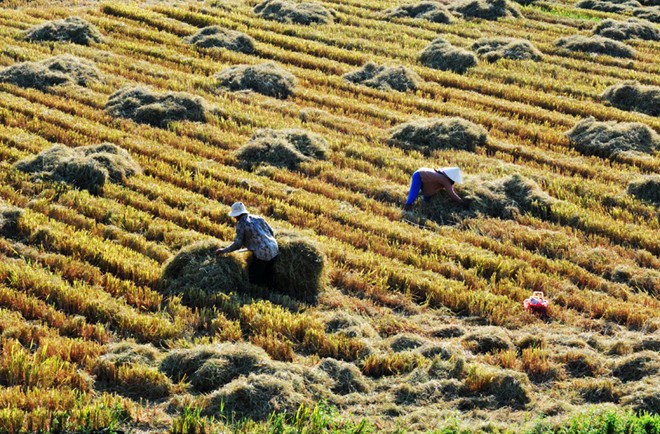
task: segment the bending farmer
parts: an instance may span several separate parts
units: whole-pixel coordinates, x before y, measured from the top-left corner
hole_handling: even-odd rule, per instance
[[[453,187],[454,183],[462,183],[462,177],[460,169],[456,167],[448,167],[439,169],[421,168],[414,172],[412,176],[411,184],[404,210],[411,210],[414,203],[418,197],[421,190],[425,202],[429,201],[431,197],[440,191],[445,190],[453,200],[464,205],[465,201],[457,195]]]
[[[228,215],[236,219],[236,236],[232,244],[227,247],[215,250],[217,255],[226,254],[244,247],[253,253],[248,271],[250,283],[267,286],[270,290],[274,289],[274,265],[279,252],[278,245],[272,228],[262,217],[250,215],[242,202],[238,202],[233,204]]]

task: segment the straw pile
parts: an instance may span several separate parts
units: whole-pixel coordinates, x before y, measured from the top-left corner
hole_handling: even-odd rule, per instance
[[[163,271],[161,281],[162,290],[166,293],[180,295],[184,303],[194,306],[208,306],[215,301],[214,295],[221,293],[228,293],[234,291],[246,291],[249,285],[243,263],[233,256],[215,256],[215,250],[222,247],[216,240],[203,240],[182,248],[178,253],[163,264]]]
[[[641,112],[653,116],[660,116],[660,86],[643,85],[635,81],[629,81],[608,87],[600,96],[612,105],[623,110]]]
[[[123,88],[113,93],[109,98],[105,107],[106,111],[114,117],[128,118],[140,123],[161,127],[166,127],[170,122],[186,120],[204,122],[207,118],[208,109],[204,101],[201,97],[182,92],[171,92],[159,93],[142,86]]]
[[[646,125],[638,122],[618,122],[614,121],[602,122],[596,121],[592,116],[579,122],[570,130],[566,133],[573,147],[579,152],[586,155],[594,155],[605,158],[614,158],[618,153],[630,151],[649,154],[660,148],[660,135]]]
[[[77,188],[87,190],[93,194],[100,194],[106,181],[121,183],[125,182],[127,178],[141,172],[140,166],[132,159],[127,151],[111,143],[101,143],[103,144],[74,148],[70,148],[64,145],[57,144],[34,157],[29,158],[16,162],[15,167],[19,170],[32,174],[33,179],[37,179],[67,183]]]
[[[59,41],[70,42],[83,45],[89,45],[93,42],[102,42],[102,37],[97,28],[85,20],[75,16],[59,20],[46,22],[33,27],[24,32],[24,38],[30,41]]]
[[[532,60],[537,61],[542,58],[542,53],[537,49],[527,40],[521,39],[495,37],[497,38],[481,38],[473,44],[472,49],[478,54],[490,62],[496,61],[502,58],[516,60]]]
[[[298,169],[302,163],[315,160],[322,160],[326,158],[328,146],[327,141],[320,135],[302,129],[285,129],[281,130],[265,129],[259,129],[246,144],[237,150],[236,155],[242,167],[248,170],[262,164],[267,164],[277,167],[283,167],[292,170]]]
[[[572,51],[582,52],[594,54],[607,55],[614,57],[631,58],[635,57],[635,51],[630,47],[621,42],[599,36],[590,36],[575,35],[558,39],[555,43],[556,46]]]
[[[101,81],[101,76],[99,71],[92,63],[74,56],[68,55],[60,55],[37,62],[24,62],[10,66],[0,71],[0,82],[5,82],[26,88],[32,88],[43,90],[52,86],[72,84],[71,85],[87,86],[91,83],[97,81]]]
[[[199,48],[224,48],[233,51],[251,54],[255,52],[255,45],[254,40],[244,33],[223,28],[219,26],[210,26],[201,29],[196,33],[184,39],[184,41]]]
[[[397,7],[384,11],[381,16],[385,19],[406,18],[424,19],[431,22],[447,24],[453,22],[454,18],[445,5],[441,3],[433,1],[422,1],[422,2],[415,4],[397,6]]]
[[[413,120],[396,126],[390,130],[389,143],[407,149],[414,149],[429,154],[435,150],[454,149],[474,152],[478,146],[486,145],[487,139],[487,134],[484,128],[467,120],[457,117],[447,117],[445,118],[433,118]]]
[[[257,65],[238,65],[227,68],[215,75],[219,87],[232,91],[252,91],[277,98],[284,99],[291,95],[296,84],[296,79],[292,74],[272,63],[265,63]]]
[[[415,72],[402,66],[391,67],[387,66],[380,66],[372,62],[367,62],[361,69],[343,75],[343,78],[351,82],[365,85],[374,88],[384,90],[395,90],[401,92],[412,90],[416,90],[422,80]]]
[[[463,73],[477,64],[477,58],[475,54],[469,51],[455,47],[442,38],[439,37],[432,41],[420,54],[420,62],[426,66],[436,69],[452,71],[458,73]]]
[[[262,18],[289,24],[297,24],[308,25],[316,23],[319,24],[327,24],[333,22],[333,12],[318,4],[306,2],[296,3],[283,0],[267,0],[255,6],[254,12]]]

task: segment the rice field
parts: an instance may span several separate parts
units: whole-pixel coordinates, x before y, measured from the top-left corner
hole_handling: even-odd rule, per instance
[[[653,106],[660,83],[660,45],[656,39],[620,40],[632,58],[568,50],[556,41],[574,36],[592,37],[594,27],[605,20],[627,20],[632,10],[615,13],[581,8],[572,0],[507,3],[514,14],[494,20],[456,16],[446,23],[383,14],[407,2],[400,0],[317,0],[322,21],[297,25],[264,17],[258,0],[208,0],[125,2],[11,0],[0,4],[0,433],[51,432],[560,432],[587,432],[595,426],[660,426],[660,202],[660,121]],[[207,279],[200,294],[180,294],[165,282],[164,269],[191,245],[229,245],[236,231],[228,209],[236,200],[266,219],[277,232],[304,235],[324,253],[322,288],[311,304],[292,295],[253,290]],[[487,134],[477,146],[402,146],[390,137],[402,124],[438,118],[460,118]],[[409,212],[402,212],[412,173],[420,167],[460,166],[466,182],[456,192],[472,199],[468,211],[453,205],[445,193]],[[267,148],[247,154],[244,147],[269,134],[263,129],[302,131],[323,145],[314,151],[277,142],[289,160],[281,164],[253,164]],[[45,22],[76,16],[97,30],[87,43],[29,40],[25,32]],[[526,39],[536,51],[527,59],[499,58],[501,54],[476,55],[479,38]],[[634,81],[656,95],[635,112],[603,98],[606,88]],[[420,60],[421,53],[440,36],[443,48],[477,60],[463,69],[443,69]],[[281,75],[264,90],[241,90],[226,70],[242,65]],[[35,176],[20,165],[59,144],[69,148],[65,166]],[[197,32],[217,25],[225,36],[244,35],[230,49],[195,45]],[[567,135],[580,121],[624,140],[616,146],[599,130],[584,144],[576,143]],[[345,79],[371,62],[368,68],[410,80],[397,89],[378,78]],[[524,311],[523,300],[541,290],[551,304],[548,319]],[[103,150],[130,158],[127,162],[85,154],[85,148],[107,143]],[[18,79],[6,79],[10,67],[31,61]],[[118,164],[131,169],[107,174],[97,164]],[[51,61],[54,56],[78,59],[70,67]],[[232,253],[235,263],[245,264],[246,253]],[[591,150],[601,139],[608,152]]]

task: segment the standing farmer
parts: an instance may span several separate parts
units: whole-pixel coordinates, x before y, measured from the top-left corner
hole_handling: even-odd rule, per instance
[[[414,172],[412,176],[411,184],[404,210],[411,210],[421,190],[425,202],[429,201],[432,196],[443,190],[447,191],[452,200],[462,204],[467,203],[463,199],[456,194],[453,185],[456,183],[462,183],[462,176],[459,167],[448,167],[439,169],[421,168]]]
[[[236,202],[232,206],[228,215],[235,218],[237,222],[236,227],[236,236],[232,244],[227,247],[215,250],[217,255],[223,255],[244,247],[253,253],[248,272],[250,284],[265,285],[270,289],[274,289],[274,265],[279,252],[277,241],[275,240],[273,230],[270,226],[262,217],[250,215],[242,202]]]

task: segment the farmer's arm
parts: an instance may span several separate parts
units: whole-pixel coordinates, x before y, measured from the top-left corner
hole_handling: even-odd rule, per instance
[[[459,203],[463,203],[464,201],[455,191],[454,187],[447,177],[446,176],[442,176],[441,182],[451,199]]]
[[[245,229],[244,225],[239,222],[236,227],[236,235],[234,240],[232,244],[227,247],[216,250],[216,254],[224,254],[232,252],[241,248],[244,243]]]

